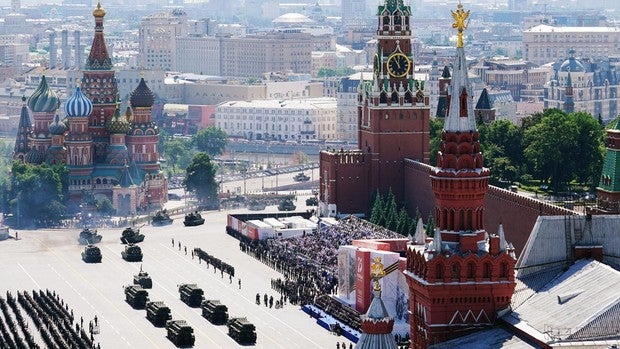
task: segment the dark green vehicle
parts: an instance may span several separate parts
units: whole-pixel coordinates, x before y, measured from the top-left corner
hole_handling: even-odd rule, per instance
[[[142,286],[144,289],[148,289],[152,288],[152,280],[149,274],[141,269],[139,273],[139,274],[133,276],[133,284]]]
[[[149,321],[156,327],[164,327],[167,321],[172,319],[170,308],[166,306],[164,302],[160,301],[154,301],[146,303],[146,316]]]
[[[195,212],[185,215],[184,221],[184,225],[187,226],[195,226],[204,224],[205,220],[198,212],[199,211],[195,211]]]
[[[97,230],[88,228],[86,228],[80,232],[78,239],[79,244],[84,245],[94,244],[100,242],[102,238],[102,236],[98,234],[97,235]]]
[[[195,341],[195,337],[193,333],[193,328],[184,320],[170,320],[166,322],[167,337],[172,343],[178,347],[189,347],[193,346]]]
[[[138,243],[144,241],[145,236],[142,234],[140,234],[140,229],[142,226],[138,228],[130,227],[128,227],[123,230],[121,238],[120,238],[122,243],[124,244],[135,243],[133,244]]]
[[[204,291],[195,284],[180,284],[179,287],[180,300],[187,304],[188,306],[193,307],[199,307],[203,299]]]
[[[226,324],[229,318],[227,306],[223,304],[218,300],[204,300],[201,305],[202,312],[202,316],[212,323],[216,325],[221,325]]]
[[[231,318],[227,323],[228,331],[228,335],[232,338],[238,343],[242,345],[249,344],[255,344],[257,336],[256,337],[255,326],[251,323],[245,318]]]
[[[135,309],[144,309],[149,299],[148,296],[148,291],[144,290],[141,286],[137,285],[130,285],[125,287],[125,292],[126,302],[130,305]]]
[[[143,255],[141,249],[138,245],[132,244],[127,244],[129,245],[125,246],[125,250],[121,252],[122,258],[127,261],[132,262],[137,262],[142,261],[143,257]]]
[[[165,210],[158,211],[153,217],[150,223],[154,226],[162,226],[172,224],[173,220],[168,214],[166,210],[164,209]]]
[[[278,208],[279,211],[294,211],[296,208],[291,198],[285,198],[279,203]]]
[[[87,245],[84,250],[81,254],[82,258],[83,261],[87,263],[100,263],[102,259],[102,255],[100,249],[97,247],[93,245]]]

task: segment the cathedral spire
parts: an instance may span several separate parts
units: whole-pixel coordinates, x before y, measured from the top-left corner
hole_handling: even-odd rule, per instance
[[[110,70],[112,66],[105,42],[103,32],[103,20],[106,13],[99,0],[93,14],[95,21],[95,32],[91,49],[86,65],[86,70]]]

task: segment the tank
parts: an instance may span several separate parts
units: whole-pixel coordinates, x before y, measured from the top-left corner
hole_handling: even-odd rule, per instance
[[[144,309],[149,299],[148,296],[148,292],[139,285],[130,285],[125,287],[125,292],[126,302],[130,305],[135,309]]]
[[[156,213],[153,217],[150,223],[154,226],[160,226],[172,224],[173,220],[168,214],[166,210],[161,210]]]
[[[90,244],[86,246],[84,250],[81,254],[82,258],[83,261],[87,263],[100,263],[102,259],[102,255],[100,249],[97,247]]]
[[[195,284],[180,284],[179,289],[180,299],[190,307],[199,307],[203,299],[204,291]]]
[[[202,316],[212,323],[216,325],[221,325],[226,324],[229,318],[227,306],[223,304],[218,300],[204,300],[201,305],[202,312]]]
[[[125,246],[125,250],[121,252],[122,258],[127,261],[132,262],[137,262],[142,261],[143,255],[141,249],[138,245],[133,244],[129,244]]]
[[[306,175],[302,172],[299,173],[293,177],[294,180],[299,182],[308,181],[310,180],[310,177]]]
[[[170,320],[166,322],[167,337],[172,343],[178,347],[190,347],[194,345],[195,338],[193,332],[193,328],[184,320]]]
[[[140,230],[143,225],[138,228],[130,227],[125,228],[122,233],[122,235],[120,239],[123,244],[134,243],[138,243],[143,241],[145,237],[143,234],[140,234]]]
[[[185,215],[184,224],[186,226],[195,226],[204,224],[205,220],[205,219],[201,217],[200,213],[197,212],[199,211],[195,211],[195,212]]]
[[[97,230],[88,228],[86,228],[80,232],[78,239],[79,244],[86,245],[93,244],[97,243],[101,241],[102,237],[101,235],[97,234]]]
[[[142,286],[144,289],[148,289],[152,288],[152,280],[149,274],[141,269],[139,273],[139,274],[133,276],[133,284]]]
[[[293,202],[292,199],[288,198],[285,198],[279,203],[278,208],[279,211],[292,211],[296,209],[296,207]]]
[[[170,308],[166,306],[164,302],[160,301],[154,301],[146,303],[146,316],[149,321],[156,327],[164,327],[167,321],[172,319]]]
[[[307,199],[306,200],[306,206],[318,206],[318,200],[316,196],[313,196]]]
[[[245,318],[233,318],[227,321],[228,335],[232,338],[238,343],[242,345],[248,344],[252,344],[256,343],[256,337],[255,326],[251,323]]]

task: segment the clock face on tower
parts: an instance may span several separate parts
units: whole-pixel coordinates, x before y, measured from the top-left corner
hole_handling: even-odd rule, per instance
[[[401,53],[394,53],[388,58],[387,63],[387,69],[389,74],[394,77],[404,77],[409,71],[411,63],[407,56]]]

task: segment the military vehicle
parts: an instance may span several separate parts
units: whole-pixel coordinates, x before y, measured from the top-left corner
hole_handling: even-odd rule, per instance
[[[266,208],[266,204],[256,199],[252,199],[248,202],[247,206],[249,210],[254,211],[260,211],[265,209]]]
[[[302,172],[299,173],[293,177],[294,180],[300,182],[309,181],[310,179],[310,177],[306,175]]]
[[[226,324],[229,318],[227,306],[223,304],[218,300],[204,300],[201,305],[202,312],[202,316],[212,323],[216,325],[221,325]]]
[[[84,250],[81,254],[82,258],[83,261],[87,263],[100,263],[102,259],[102,255],[100,249],[97,247],[90,244],[86,246]]]
[[[140,229],[145,225],[143,225],[138,228],[130,227],[125,228],[122,233],[122,235],[120,239],[123,244],[134,243],[138,243],[143,241],[145,237],[143,234],[140,234]]]
[[[148,289],[152,288],[152,280],[150,276],[147,272],[143,271],[141,267],[139,274],[133,276],[133,284],[142,286],[144,289]]]
[[[102,238],[102,236],[98,234],[97,235],[97,230],[95,230],[88,228],[86,228],[80,232],[78,239],[79,244],[84,245],[94,244],[100,242]]]
[[[318,200],[316,196],[313,196],[307,199],[306,200],[306,206],[318,206]]]
[[[252,344],[256,343],[256,337],[255,326],[251,323],[245,318],[233,318],[227,321],[228,335],[232,338],[238,343],[242,345],[248,344]]]
[[[164,327],[167,321],[172,319],[170,308],[166,306],[164,302],[160,301],[153,301],[146,304],[146,316],[149,321],[156,327]]]
[[[193,333],[193,328],[184,320],[170,320],[166,322],[167,337],[172,343],[178,347],[189,347],[193,346],[195,341],[195,337]]]
[[[205,219],[201,217],[200,213],[197,212],[199,211],[195,211],[195,212],[185,215],[184,222],[183,222],[185,226],[195,226],[204,224],[205,220]]]
[[[149,300],[148,296],[148,292],[139,285],[129,285],[125,287],[125,292],[126,302],[131,305],[135,309],[144,309],[146,304]]]
[[[168,214],[166,210],[164,209],[165,210],[158,211],[153,217],[150,223],[154,226],[162,226],[172,224],[173,220]]]
[[[125,250],[121,252],[122,258],[125,260],[129,262],[137,262],[142,261],[143,255],[140,247],[137,245],[131,243],[125,246]]]
[[[296,209],[296,207],[293,202],[291,198],[285,198],[279,203],[278,208],[279,211],[292,211]]]
[[[180,284],[179,287],[180,299],[190,307],[199,307],[203,299],[204,291],[195,284]]]

